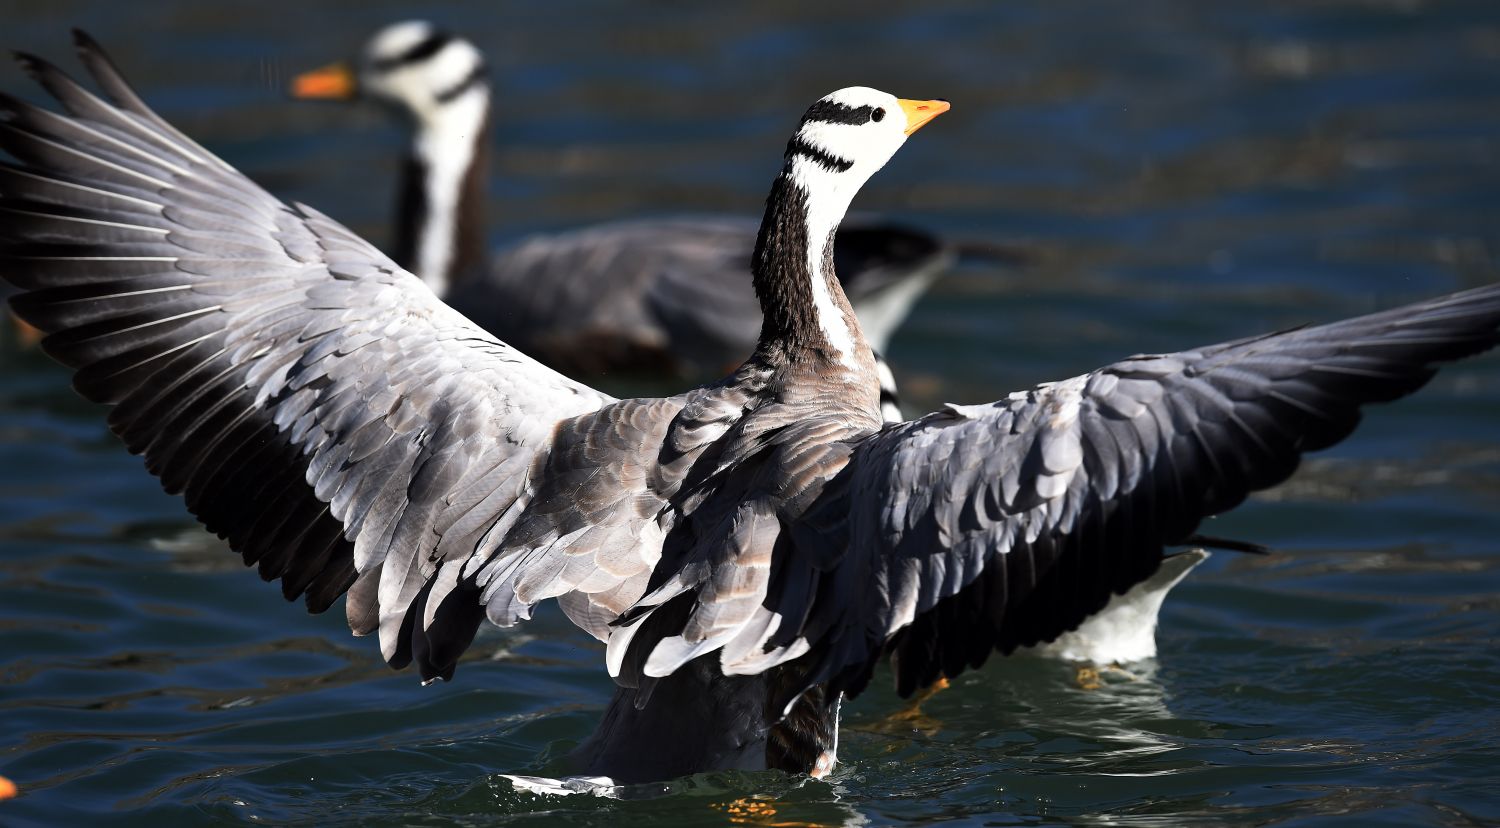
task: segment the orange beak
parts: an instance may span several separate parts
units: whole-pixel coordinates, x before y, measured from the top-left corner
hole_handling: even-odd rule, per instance
[[[14,783],[4,777],[0,777],[0,800],[12,798],[18,795],[18,788]]]
[[[293,97],[304,99],[326,99],[345,100],[354,97],[357,88],[356,77],[347,63],[335,63],[297,75],[292,82],[291,93]]]
[[[950,109],[950,103],[944,100],[919,100],[897,99],[907,119],[905,133],[908,137],[938,115]]]

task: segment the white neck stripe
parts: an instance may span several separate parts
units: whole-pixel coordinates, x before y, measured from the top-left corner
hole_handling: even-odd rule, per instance
[[[441,298],[449,288],[449,271],[457,252],[458,215],[465,177],[473,163],[477,141],[489,139],[481,134],[488,105],[488,90],[477,87],[448,102],[432,119],[420,121],[412,150],[424,170],[424,208],[414,254],[414,268],[418,276]]]
[[[842,311],[833,299],[828,283],[835,275],[824,271],[827,248],[852,199],[840,180],[841,173],[828,170],[810,158],[794,157],[791,161],[791,182],[803,191],[807,205],[808,270],[815,314],[819,326],[829,347],[835,352],[839,362],[852,370],[858,370],[856,335]]]

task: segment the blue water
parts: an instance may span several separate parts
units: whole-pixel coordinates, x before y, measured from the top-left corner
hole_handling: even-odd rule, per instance
[[[0,333],[0,773],[19,783],[23,796],[0,804],[0,825],[275,825],[704,824],[1217,824],[1478,825],[1500,820],[1500,354],[1452,365],[1416,398],[1372,409],[1353,439],[1310,460],[1296,478],[1206,527],[1276,547],[1269,558],[1217,554],[1174,593],[1163,614],[1160,658],[1084,691],[1066,665],[1000,660],[964,676],[907,720],[883,681],[849,708],[838,773],[820,783],[767,774],[698,776],[621,801],[516,792],[500,772],[545,773],[590,730],[610,691],[599,648],[550,612],[522,629],[484,633],[451,684],[427,687],[382,665],[374,643],[349,637],[339,610],[317,618],[277,597],[168,498],[104,428],[100,410],[68,392],[63,371]],[[915,412],[949,401],[976,402],[1137,352],[1173,349],[1361,312],[1500,279],[1500,5],[1492,1],[1154,2],[866,3],[439,5],[425,10],[487,49],[498,78],[497,159],[491,193],[494,240],[624,216],[703,211],[757,212],[791,126],[811,99],[853,82],[954,102],[954,110],[916,135],[855,205],[966,238],[1025,243],[1037,261],[1021,271],[966,267],[937,285],[896,339],[890,354]],[[400,134],[377,111],[293,104],[278,93],[289,74],[350,52],[374,26],[416,13],[400,4],[7,2],[0,41],[70,62],[67,25],[90,28],[162,113],[279,194],[309,202],[383,242]],[[29,90],[17,69],[2,67],[0,89]]]

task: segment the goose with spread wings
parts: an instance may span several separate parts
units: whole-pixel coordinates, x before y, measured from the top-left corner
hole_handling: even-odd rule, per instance
[[[13,308],[46,333],[45,350],[76,371],[75,388],[110,408],[109,424],[156,476],[265,578],[320,612],[342,595],[353,632],[374,635],[391,666],[415,665],[423,679],[448,678],[481,623],[518,624],[549,597],[581,628],[605,643],[606,667],[619,686],[595,735],[577,750],[578,770],[630,783],[714,769],[779,769],[822,776],[834,765],[840,701],[865,690],[877,661],[889,655],[901,694],[982,663],[991,654],[1054,639],[1159,568],[1166,549],[1191,537],[1198,522],[1291,475],[1301,456],[1348,436],[1365,405],[1416,391],[1442,363],[1493,347],[1500,338],[1500,286],[1483,287],[1367,316],[1170,354],[1138,356],[982,405],[953,405],[905,424],[883,425],[872,354],[832,268],[832,235],[858,188],[947,103],[900,99],[869,88],[846,88],[816,101],[797,126],[769,195],[751,269],[764,320],[755,353],[725,379],[672,397],[616,400],[549,370],[442,304],[425,284],[314,208],[280,202],[151,112],[92,41],[79,34],[79,53],[104,94],[101,98],[35,57],[21,59],[63,112],[0,97],[0,147],[14,159],[0,166],[0,272],[21,289]]]
[[[373,34],[354,60],[336,63],[296,76],[291,93],[306,100],[376,100],[401,119],[411,138],[401,172],[392,258],[428,283],[443,300],[513,346],[578,380],[622,372],[713,379],[754,351],[760,327],[760,307],[750,285],[747,267],[758,232],[752,216],[700,215],[628,219],[556,233],[531,235],[491,252],[486,245],[485,199],[493,92],[485,58],[471,41],[420,19],[387,25]],[[880,353],[921,294],[967,250],[1013,263],[1020,253],[997,245],[957,245],[929,233],[890,222],[865,219],[844,222],[833,245],[837,273],[872,347]]]

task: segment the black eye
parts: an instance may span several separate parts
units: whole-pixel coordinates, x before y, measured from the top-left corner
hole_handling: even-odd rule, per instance
[[[875,108],[871,115],[871,122],[878,122],[882,121],[886,114],[885,110],[882,108]]]

